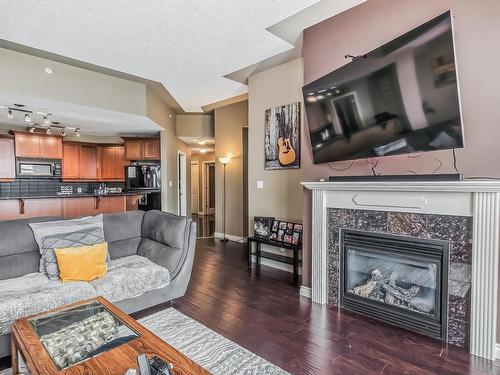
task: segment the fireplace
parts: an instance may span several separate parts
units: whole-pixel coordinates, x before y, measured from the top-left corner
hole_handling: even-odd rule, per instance
[[[398,236],[390,234],[340,229],[340,304],[343,308],[407,329],[447,342],[448,287],[448,266],[449,242],[447,241]]]

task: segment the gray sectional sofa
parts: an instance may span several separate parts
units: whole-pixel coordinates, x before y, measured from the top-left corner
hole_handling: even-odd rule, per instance
[[[49,280],[46,275],[39,273],[40,254],[29,223],[57,220],[62,218],[40,218],[0,222],[0,358],[10,354],[10,325],[17,318],[37,313],[70,303],[102,295],[126,312],[131,313],[183,296],[189,283],[194,257],[196,237],[196,224],[187,218],[154,210],[149,212],[137,211],[104,215],[103,220],[104,233],[111,259],[107,275],[103,278],[89,282],[72,282],[64,283]]]

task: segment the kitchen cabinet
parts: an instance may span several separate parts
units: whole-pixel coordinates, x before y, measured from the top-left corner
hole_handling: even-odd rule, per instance
[[[160,158],[160,140],[158,139],[147,139],[149,140],[144,140],[144,148],[143,146],[144,154],[144,159],[147,160],[159,160]]]
[[[63,151],[62,174],[64,180],[75,180],[80,178],[79,169],[80,162],[79,159],[79,153],[80,147],[76,144],[66,144],[66,142],[63,146]]]
[[[160,160],[160,138],[125,138],[125,158],[128,160]]]
[[[14,134],[15,144],[15,153],[16,157],[40,158],[51,159],[61,159],[63,153],[62,138],[57,136],[52,136],[41,134],[18,132],[11,132]]]
[[[84,180],[97,180],[98,176],[98,160],[97,153],[98,155],[98,150],[97,146],[89,145],[80,145],[80,178]]]
[[[6,181],[15,179],[15,161],[14,138],[0,138],[0,181]]]
[[[126,162],[125,157],[125,151],[123,146],[100,146],[100,172],[99,179],[102,181],[125,181],[125,171],[124,171]]]
[[[67,181],[82,180],[92,181],[98,179],[98,146],[96,145],[72,143],[64,143],[63,148],[63,180]]]

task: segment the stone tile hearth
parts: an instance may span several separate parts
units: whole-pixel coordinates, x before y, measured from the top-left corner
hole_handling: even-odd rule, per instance
[[[339,306],[339,243],[340,229],[352,229],[428,239],[443,240],[450,242],[450,259],[448,291],[449,295],[448,320],[448,342],[461,347],[469,346],[470,316],[471,303],[470,298],[471,278],[472,242],[472,217],[383,211],[327,208],[327,217],[328,301],[328,305]]]

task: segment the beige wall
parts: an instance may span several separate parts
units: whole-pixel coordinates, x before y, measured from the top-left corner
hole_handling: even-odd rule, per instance
[[[216,141],[215,148],[216,172],[216,232],[222,233],[223,229],[223,169],[222,164],[218,161],[220,157],[231,156],[231,161],[226,168],[226,233],[231,235],[240,237],[243,233],[243,171],[242,148],[242,128],[248,126],[248,101],[244,101],[227,106],[215,109],[214,113],[215,127],[215,137]]]
[[[212,138],[214,137],[214,123],[212,115],[203,115],[177,115],[176,120],[177,136],[182,137]]]
[[[145,115],[146,107],[146,85],[124,79],[114,77],[65,64],[5,49],[0,49],[0,91],[8,93],[9,97],[16,95],[26,97],[41,98],[126,113],[141,115]],[[53,69],[53,74],[45,74],[44,69],[48,66]]]
[[[180,151],[186,154],[187,204],[188,217],[190,214],[190,149],[187,144],[178,139],[176,135],[176,123],[174,113],[156,93],[149,88],[147,91],[147,116],[166,130],[160,131],[161,143],[162,188],[162,210],[176,214],[178,213],[178,179],[177,152]]]
[[[215,161],[215,155],[214,151],[209,153],[201,154],[192,154],[191,157],[191,163],[196,162],[198,163],[199,177],[198,186],[199,198],[199,202],[198,207],[201,212],[201,210],[203,202],[203,195],[202,197],[203,191],[203,162],[210,161]],[[195,182],[191,180],[191,188]]]
[[[256,74],[249,77],[249,160],[249,233],[253,233],[253,216],[273,216],[277,218],[302,222],[302,188],[300,184],[302,173],[302,169],[276,170],[264,170],[264,114],[266,109],[273,107],[302,101],[303,71],[302,59],[297,59],[290,62]],[[257,189],[257,180],[263,181],[264,189]]]

